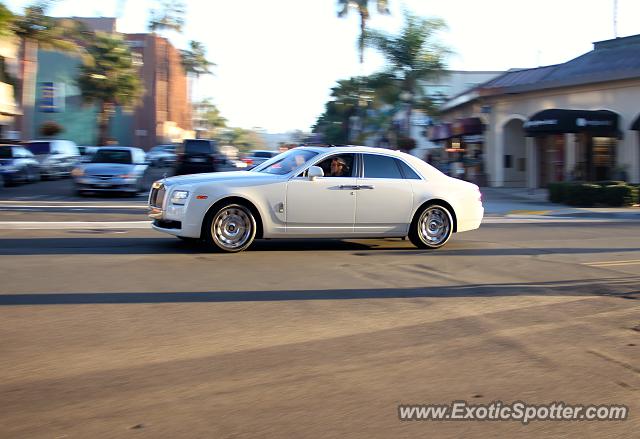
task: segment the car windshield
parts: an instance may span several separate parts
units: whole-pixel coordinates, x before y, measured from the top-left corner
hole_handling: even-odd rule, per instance
[[[300,149],[293,149],[276,156],[263,164],[251,170],[253,172],[260,172],[272,174],[283,175],[288,173],[300,167],[313,157],[319,153],[315,151]]]
[[[50,142],[31,142],[26,145],[25,145],[32,153],[37,155],[42,154],[50,154],[51,144]]]
[[[213,153],[211,143],[205,140],[192,140],[188,141],[185,141],[184,148],[185,154],[209,154]]]
[[[105,163],[128,164],[132,164],[132,156],[131,151],[126,150],[106,149],[99,149],[93,156],[91,162],[94,163]]]

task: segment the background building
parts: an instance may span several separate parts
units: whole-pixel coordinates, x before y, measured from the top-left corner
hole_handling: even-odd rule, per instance
[[[128,34],[124,36],[134,53],[138,53],[142,58],[141,76],[145,89],[145,94],[141,105],[136,108],[133,118],[134,144],[148,149],[158,144],[165,143],[178,142],[185,138],[194,138],[195,134],[192,128],[191,107],[188,96],[188,83],[186,75],[182,67],[180,53],[167,39],[154,34]]]
[[[640,35],[593,43],[593,50],[563,64],[530,69],[513,69],[496,78],[452,98],[441,107],[443,123],[433,129],[431,138],[446,146],[459,144],[459,136],[450,129],[448,133],[445,125],[465,120],[475,119],[481,121],[485,129],[483,133],[483,162],[489,185],[497,186],[545,187],[549,182],[574,180],[593,181],[614,179],[640,182],[640,105]]]
[[[180,54],[167,39],[154,34],[124,34],[124,38],[142,62],[140,72],[145,91],[141,103],[131,112],[118,108],[111,121],[109,135],[122,145],[138,146],[148,149],[158,144],[180,141],[184,138],[194,137],[191,124],[191,107],[188,97],[187,78],[181,64]],[[26,140],[40,137],[39,129],[45,121],[57,122],[65,130],[56,137],[72,140],[80,145],[95,145],[98,137],[96,120],[97,114],[95,106],[83,104],[76,80],[82,60],[79,55],[68,53],[39,50],[34,92],[30,102],[25,102],[24,107],[33,109],[26,114],[22,138]],[[73,17],[94,31],[115,32],[117,21],[113,18],[91,18]]]
[[[4,38],[0,40],[0,139],[13,139],[17,134],[16,119],[21,113],[16,102],[14,84],[18,75],[18,45],[14,38]]]

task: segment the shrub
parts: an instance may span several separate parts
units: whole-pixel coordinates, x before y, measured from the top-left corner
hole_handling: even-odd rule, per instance
[[[45,121],[40,127],[40,132],[42,136],[48,137],[55,136],[65,130],[59,124],[54,121]]]
[[[552,183],[548,185],[549,193],[549,201],[556,203],[564,203],[572,206],[585,207],[590,207],[598,205],[603,205],[616,207],[633,205],[639,203],[640,191],[640,185],[631,185],[616,181],[606,181],[608,182],[588,183]]]
[[[566,198],[566,192],[567,188],[571,183],[559,182],[554,183],[550,183],[548,186],[548,198],[550,202],[555,203],[561,203],[565,202]]]

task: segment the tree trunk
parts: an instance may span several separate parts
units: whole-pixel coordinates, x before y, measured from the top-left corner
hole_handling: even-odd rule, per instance
[[[21,91],[19,95],[19,102],[20,108],[23,114],[19,118],[18,126],[20,127],[21,135],[21,140],[31,140],[33,135],[33,120],[35,112],[36,99],[35,95],[36,91],[36,79],[38,59],[38,42],[28,38],[21,41],[20,55],[21,81]]]
[[[113,104],[106,102],[102,102],[100,106],[100,111],[98,115],[98,145],[100,146],[109,145],[109,123],[114,110]]]
[[[360,17],[361,18],[360,23],[360,29],[359,46],[360,64],[363,64],[364,60],[364,43],[366,27],[366,19],[365,17],[362,13]]]

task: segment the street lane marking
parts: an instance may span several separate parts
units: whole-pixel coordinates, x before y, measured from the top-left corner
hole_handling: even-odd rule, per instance
[[[604,261],[584,263],[582,264],[584,265],[596,267],[605,267],[623,265],[636,265],[640,264],[640,260],[624,260],[622,261]]]
[[[15,221],[0,222],[0,230],[35,230],[39,229],[44,230],[94,229],[151,229],[151,221],[116,221],[102,222],[80,221],[69,221],[61,222],[45,221],[41,222]]]
[[[574,217],[556,218],[543,217],[527,218],[501,217],[485,217],[482,221],[483,224],[513,224],[556,223],[599,223],[620,222],[635,221],[632,219],[616,219],[572,218]]]

